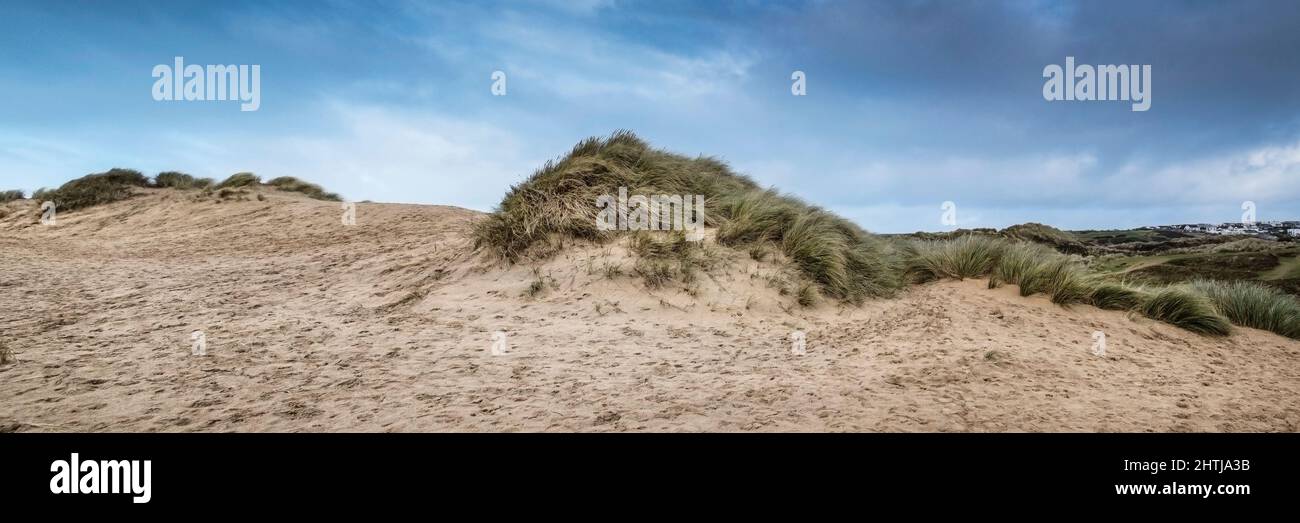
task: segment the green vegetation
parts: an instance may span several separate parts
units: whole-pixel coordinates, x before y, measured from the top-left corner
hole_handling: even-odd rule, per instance
[[[127,169],[115,168],[103,173],[92,174],[67,182],[55,190],[41,189],[33,193],[33,199],[40,201],[54,201],[58,211],[69,211],[122,200],[130,197],[136,188],[149,187],[149,179],[138,171]]]
[[[1190,285],[1206,296],[1214,305],[1216,309],[1235,324],[1266,330],[1295,339],[1300,339],[1300,302],[1296,298],[1269,287],[1257,283],[1240,281],[1230,282],[1199,280]]]
[[[216,189],[242,187],[256,185],[261,183],[261,178],[252,173],[246,172],[242,172],[232,175],[215,186]]]
[[[294,177],[284,176],[271,179],[265,183],[281,190],[302,193],[314,199],[329,201],[342,201],[342,198],[337,194],[325,191],[320,185],[309,183]]]
[[[1147,295],[1142,288],[1121,283],[1103,281],[1093,284],[1086,301],[1099,308],[1111,310],[1130,310],[1135,309],[1147,299]]]
[[[1005,284],[1018,284],[1021,296],[1045,294],[1055,303],[1062,305],[1081,303],[1113,310],[1134,310],[1148,317],[1203,334],[1219,335],[1228,334],[1230,323],[1206,296],[1189,287],[1168,287],[1152,291],[1122,283],[1106,281],[1088,273],[1078,257],[1061,254],[1044,245],[971,235],[947,241],[916,241],[904,251],[908,254],[906,265],[914,281],[925,281],[942,278],[968,278],[988,276],[990,289]]]
[[[1235,279],[1266,274],[1284,282],[1293,275],[1291,259],[1257,242],[1239,242],[1160,230],[1067,232],[1031,222],[999,231],[988,229],[907,235],[887,240],[870,234],[842,218],[772,189],[764,189],[710,157],[691,158],[652,148],[629,132],[618,132],[608,137],[583,140],[564,156],[546,164],[510,190],[495,211],[475,226],[476,245],[510,262],[553,255],[570,239],[601,243],[613,240],[616,233],[597,229],[597,196],[617,194],[621,186],[630,194],[704,195],[708,206],[707,224],[716,228],[717,244],[735,248],[757,261],[789,262],[791,274],[769,277],[769,283],[802,306],[814,306],[823,296],[849,303],[891,294],[908,282],[920,283],[942,279],[989,278],[989,288],[1016,284],[1022,296],[1041,294],[1060,305],[1087,304],[1110,310],[1130,311],[1204,335],[1226,335],[1235,323],[1295,337],[1300,309],[1293,297],[1257,284],[1209,282],[1182,284],[1204,267],[1213,275]],[[651,289],[677,281],[693,283],[697,271],[715,268],[721,257],[704,244],[686,241],[682,232],[639,232],[630,235],[627,245],[636,258],[632,271]],[[1159,252],[1160,256],[1086,257],[1081,254]],[[622,269],[606,267],[606,278],[619,277]],[[528,294],[540,293],[545,287],[535,284]],[[1175,278],[1152,277],[1177,272]]]
[[[602,242],[612,240],[614,233],[596,229],[597,196],[617,194],[620,187],[626,187],[629,194],[704,195],[711,212],[704,217],[707,224],[717,226],[719,244],[748,248],[757,244],[777,247],[798,267],[805,278],[819,285],[825,295],[856,304],[867,297],[889,295],[902,285],[894,266],[895,255],[887,242],[870,235],[847,220],[774,191],[761,189],[749,178],[733,173],[725,163],[709,157],[691,158],[652,148],[630,132],[617,132],[605,138],[590,138],[577,144],[565,157],[547,163],[522,183],[511,188],[494,213],[475,227],[476,248],[485,248],[511,263],[525,257],[544,257],[553,253],[555,244],[567,237]],[[664,283],[675,271],[660,260],[642,260],[635,269],[648,282]]]
[[[1088,253],[1088,248],[1071,233],[1038,223],[1026,223],[1009,227],[999,232],[1004,238],[1048,245],[1060,252],[1072,254],[1084,254]]]
[[[1230,331],[1230,321],[1218,313],[1210,299],[1190,288],[1182,286],[1174,286],[1157,290],[1139,305],[1138,311],[1148,317],[1169,323],[1190,331],[1210,335],[1227,335]]]
[[[16,200],[23,199],[25,193],[21,190],[8,190],[4,191],[0,191],[0,203],[5,203]]]
[[[188,174],[173,171],[161,172],[153,178],[155,187],[166,187],[180,189],[202,189],[212,186],[214,182],[211,178],[196,178]]]
[[[988,275],[1002,255],[1007,246],[1006,242],[993,237],[969,235],[951,240],[923,240],[908,244],[904,250],[906,260],[904,269],[914,282],[924,282],[947,278],[960,279],[980,277]]]
[[[260,178],[251,173],[238,173],[215,185],[211,178],[198,178],[181,172],[171,171],[159,173],[152,181],[139,172],[131,169],[115,168],[105,172],[92,174],[68,182],[56,189],[38,189],[31,197],[37,201],[53,201],[58,212],[71,211],[130,198],[140,188],[202,189],[205,196],[216,196],[221,199],[235,198],[243,201],[248,192],[245,188],[260,184]],[[291,177],[279,177],[267,183],[281,190],[299,192],[316,199],[334,201],[342,200],[337,194],[326,192],[320,186]],[[23,197],[23,191],[0,191],[0,203]],[[258,200],[264,199],[259,192]]]

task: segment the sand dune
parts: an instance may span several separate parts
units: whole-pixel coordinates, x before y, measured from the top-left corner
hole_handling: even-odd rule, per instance
[[[55,226],[35,225],[29,202],[12,202],[0,228],[0,333],[19,361],[0,367],[0,431],[1296,431],[1300,424],[1300,342],[1244,327],[1228,338],[1209,338],[1135,316],[1083,306],[1062,309],[1041,297],[1021,298],[1012,287],[988,291],[983,281],[945,282],[914,287],[898,299],[869,301],[862,307],[821,306],[802,310],[766,283],[783,266],[755,261],[738,251],[688,293],[678,287],[646,290],[621,245],[573,245],[548,262],[505,267],[473,252],[467,230],[482,214],[453,207],[360,203],[355,227],[340,224],[340,205],[261,188],[265,200],[218,201],[168,189],[151,189],[130,200],[58,216]],[[790,334],[797,329],[807,332],[807,354],[792,354]],[[205,332],[208,355],[191,356],[191,331]],[[505,331],[508,354],[490,353],[495,331]],[[1107,356],[1091,354],[1095,330],[1106,334]],[[546,290],[531,298],[524,291],[540,277]],[[608,277],[605,267],[620,266],[625,274]]]

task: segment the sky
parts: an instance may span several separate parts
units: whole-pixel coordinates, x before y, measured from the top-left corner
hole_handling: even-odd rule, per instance
[[[1033,221],[1070,229],[1108,229],[1160,224],[1240,221],[1244,202],[1254,202],[1259,220],[1300,219],[1300,1],[725,1],[537,0],[527,1],[85,2],[0,2],[0,189],[52,187],[86,174],[123,166],[151,174],[172,170],[219,179],[240,171],[304,178],[353,200],[445,204],[490,211],[510,187],[584,138],[629,128],[653,145],[684,154],[716,156],[754,180],[846,216],[869,230],[887,233],[953,229],[942,220],[944,201],[956,204],[956,227],[1001,227]],[[260,108],[242,112],[238,101],[155,101],[153,69],[180,56],[188,64],[259,65]],[[1049,101],[1044,98],[1044,67],[1064,64],[1068,56],[1078,64],[1150,65],[1151,107],[1139,112],[1127,101]],[[804,72],[804,95],[792,94],[793,71]],[[505,95],[493,95],[495,71],[505,73]]]

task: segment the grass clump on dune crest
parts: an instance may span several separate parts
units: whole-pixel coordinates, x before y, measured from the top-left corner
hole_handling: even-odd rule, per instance
[[[944,278],[961,279],[980,277],[987,275],[991,272],[1007,247],[1007,243],[999,239],[976,235],[966,235],[952,240],[931,240],[914,242],[905,249],[906,260],[905,271],[917,282],[933,281]]]
[[[827,296],[851,302],[891,293],[902,285],[890,261],[890,246],[842,218],[771,190],[763,190],[747,177],[733,173],[725,163],[706,157],[692,158],[653,148],[630,132],[621,131],[604,138],[590,138],[577,144],[566,156],[546,163],[525,181],[512,187],[495,211],[475,227],[476,245],[512,262],[531,255],[546,254],[535,246],[568,237],[607,242],[615,233],[597,229],[597,196],[618,194],[619,187],[626,187],[628,195],[702,195],[706,200],[705,224],[718,227],[718,243],[744,248],[758,244],[778,245],[809,281],[816,282]],[[658,282],[668,271],[648,261],[637,271]]]
[[[261,183],[261,178],[254,174],[247,172],[243,172],[232,175],[215,186],[215,189],[244,187]]]
[[[8,190],[4,191],[0,191],[0,203],[5,203],[16,200],[24,199],[25,193],[21,190]]]
[[[1173,286],[1157,290],[1137,308],[1147,317],[1168,323],[1193,332],[1210,335],[1228,335],[1232,326],[1229,320],[1218,313],[1213,302],[1204,295],[1189,287],[1181,286]]]
[[[163,187],[181,189],[202,189],[212,186],[215,181],[210,178],[197,178],[188,174],[174,171],[161,172],[153,178],[155,187]]]
[[[1267,330],[1289,338],[1300,339],[1300,302],[1293,297],[1275,289],[1255,282],[1241,281],[1226,282],[1222,281],[1200,280],[1191,283],[1191,287],[1204,294],[1213,303],[1217,310],[1237,325]]]
[[[342,199],[338,194],[326,191],[319,185],[307,182],[291,176],[283,176],[268,180],[265,184],[273,186],[281,190],[302,193],[313,199],[328,201],[342,201]]]
[[[134,192],[134,188],[149,187],[149,179],[139,172],[131,169],[114,168],[105,172],[88,175],[68,182],[54,190],[40,189],[33,196],[33,200],[46,201],[54,201],[57,211],[69,211],[117,201],[129,198]]]

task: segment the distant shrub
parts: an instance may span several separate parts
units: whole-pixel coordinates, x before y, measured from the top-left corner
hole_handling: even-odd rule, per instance
[[[259,184],[262,180],[257,175],[247,172],[243,172],[232,175],[215,186],[216,189],[242,187]]]
[[[25,198],[24,197],[24,192],[21,190],[9,190],[5,191],[0,191],[0,203],[4,203]]]
[[[33,195],[33,199],[54,202],[58,211],[69,211],[126,199],[133,194],[135,188],[149,186],[149,179],[138,171],[127,169],[115,168],[103,173],[92,174],[67,182],[55,190],[40,189]]]
[[[1000,231],[1001,235],[1013,240],[1018,240],[1047,245],[1058,251],[1071,254],[1087,254],[1087,247],[1072,234],[1046,225],[1031,222],[1012,226]]]
[[[200,189],[212,186],[214,182],[211,178],[196,178],[188,174],[171,171],[159,173],[154,179],[154,185],[158,187],[167,187],[181,189]]]
[[[314,199],[329,201],[342,201],[342,199],[338,194],[325,191],[320,185],[314,184],[289,176],[284,176],[271,179],[265,183],[281,190],[302,193]]]
[[[1241,281],[1226,282],[1220,281],[1200,280],[1192,283],[1192,287],[1206,295],[1219,311],[1235,324],[1270,331],[1289,338],[1300,339],[1300,302],[1294,297],[1272,288],[1255,282]]]

